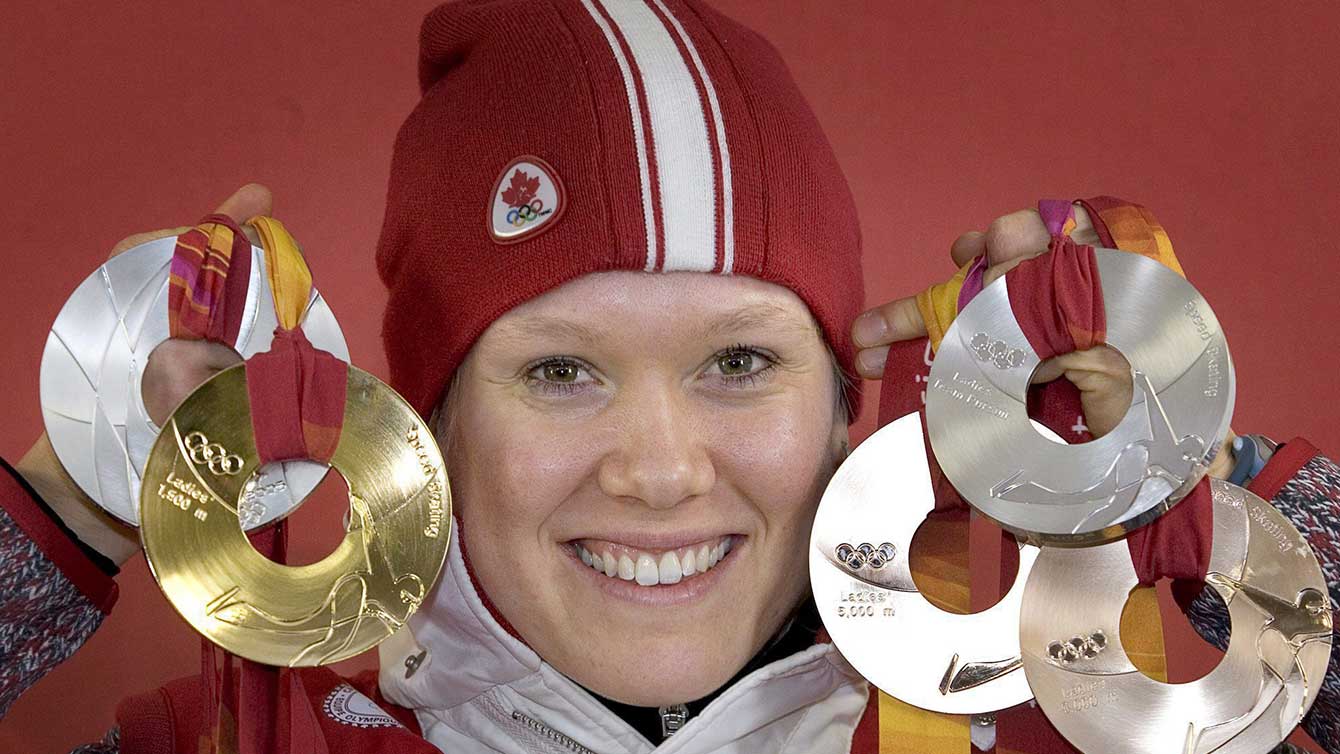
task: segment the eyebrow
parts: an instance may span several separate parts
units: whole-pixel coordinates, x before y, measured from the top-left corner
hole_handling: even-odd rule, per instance
[[[800,333],[808,333],[815,327],[798,321],[791,311],[773,304],[762,303],[749,305],[733,310],[701,327],[694,333],[697,338],[706,341],[719,340],[733,333],[752,330],[767,329],[775,330],[779,328]],[[589,347],[597,344],[601,338],[601,333],[576,322],[564,318],[545,315],[536,315],[506,324],[506,336],[530,339],[568,338]]]
[[[575,340],[586,346],[592,346],[600,340],[598,334],[585,326],[563,318],[541,315],[537,315],[506,324],[506,331],[509,336],[518,336],[527,339],[545,339],[560,336]]]
[[[797,332],[809,332],[811,328],[805,323],[799,322],[788,309],[772,304],[762,303],[742,307],[733,311],[703,327],[698,333],[701,339],[711,341],[739,331],[782,328]]]

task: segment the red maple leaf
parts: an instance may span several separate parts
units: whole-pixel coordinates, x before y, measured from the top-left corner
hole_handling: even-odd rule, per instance
[[[532,177],[518,168],[510,178],[510,186],[501,193],[501,197],[508,206],[517,207],[528,204],[534,197],[540,188],[540,180],[538,176]]]

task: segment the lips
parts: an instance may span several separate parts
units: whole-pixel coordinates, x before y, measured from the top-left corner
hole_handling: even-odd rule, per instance
[[[609,578],[635,582],[644,587],[679,584],[708,572],[731,551],[734,536],[723,535],[679,547],[666,549],[652,548],[639,548],[607,540],[581,539],[570,542],[582,563]]]

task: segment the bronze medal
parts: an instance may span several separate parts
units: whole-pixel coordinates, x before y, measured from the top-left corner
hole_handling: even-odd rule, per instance
[[[1138,581],[1125,541],[1088,548],[1043,548],[1028,579],[1022,599],[1020,637],[1025,674],[1041,708],[1062,735],[1082,751],[1147,754],[1151,752],[1245,754],[1272,750],[1301,720],[1316,699],[1331,653],[1333,618],[1325,577],[1307,540],[1277,509],[1251,492],[1215,478],[1212,482],[1214,509],[1213,548],[1205,580],[1226,603],[1233,630],[1224,659],[1207,675],[1189,683],[1166,684],[1142,675],[1125,652],[1120,635],[1122,607]]]

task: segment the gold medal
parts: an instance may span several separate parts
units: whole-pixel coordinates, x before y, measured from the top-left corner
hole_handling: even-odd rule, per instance
[[[344,476],[349,488],[350,508],[347,534],[332,554],[315,564],[293,567],[274,563],[255,550],[239,525],[238,504],[261,464],[252,430],[245,369],[241,364],[221,372],[194,391],[174,412],[150,452],[141,488],[141,533],[149,567],[174,608],[199,632],[229,652],[257,662],[279,666],[311,666],[341,661],[371,648],[401,627],[425,598],[443,565],[449,540],[450,494],[440,451],[423,420],[395,391],[365,371],[349,366],[343,429],[330,465]]]

